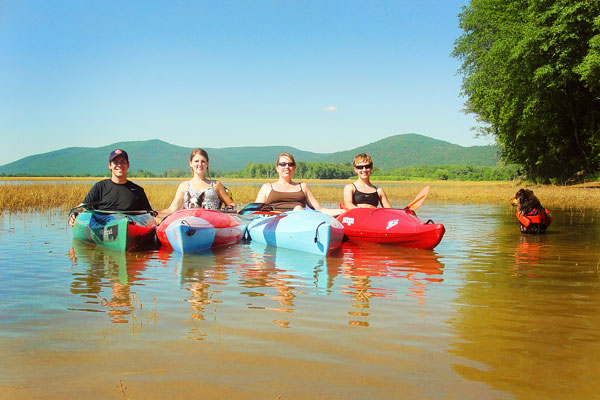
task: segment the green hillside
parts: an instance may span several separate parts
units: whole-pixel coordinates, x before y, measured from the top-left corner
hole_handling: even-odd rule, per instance
[[[316,153],[304,151],[288,146],[256,146],[252,147],[206,148],[210,156],[211,169],[222,171],[238,171],[250,163],[274,163],[278,155],[283,152],[288,152],[294,155],[297,161],[312,162],[333,162],[350,163],[356,153],[365,152],[371,154],[379,168],[387,170],[413,165],[443,165],[466,164],[485,166],[496,165],[498,160],[497,152],[494,146],[482,146],[464,147],[416,134],[405,134],[391,137],[350,150],[333,153]],[[154,139],[155,140],[120,142],[97,148],[73,147],[27,157],[0,167],[0,175],[72,176],[99,175],[107,172],[108,156],[114,148],[123,148],[129,153],[132,171],[145,170],[157,174],[170,170],[186,170],[192,148],[178,146]]]
[[[350,162],[356,154],[364,152],[372,156],[377,167],[387,170],[416,165],[465,165],[492,166],[497,165],[498,159],[497,149],[493,146],[481,146],[463,147],[458,145],[416,134],[405,134],[389,137],[352,150],[333,153],[327,160],[333,162]]]

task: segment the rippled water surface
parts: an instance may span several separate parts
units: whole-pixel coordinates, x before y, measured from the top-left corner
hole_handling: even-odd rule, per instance
[[[157,250],[140,253],[118,253],[74,241],[62,213],[3,214],[0,220],[0,399],[65,399],[279,399],[586,399],[599,397],[600,339],[600,264],[598,210],[552,210],[555,220],[545,236],[521,236],[511,207],[429,204],[420,208],[418,217],[444,223],[448,232],[435,251],[346,244],[329,258],[243,243],[201,254],[184,255]]]

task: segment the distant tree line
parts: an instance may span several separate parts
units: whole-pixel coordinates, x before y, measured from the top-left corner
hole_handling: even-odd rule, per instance
[[[375,168],[372,174],[372,179],[383,180],[407,180],[416,179],[439,180],[484,181],[492,181],[513,180],[523,175],[521,170],[517,165],[501,166],[446,165],[448,166],[410,166],[388,171]],[[338,164],[310,162],[298,162],[295,174],[296,179],[350,179],[356,177],[352,164],[348,163]],[[249,163],[245,168],[236,173],[226,175],[232,178],[249,178],[272,179],[278,176],[274,165],[270,163],[263,163],[259,164]]]
[[[127,174],[129,178],[184,178],[186,177],[191,178],[191,172],[188,170],[168,170],[161,173],[156,173],[142,169],[140,170],[129,170]],[[11,174],[1,173],[0,177],[37,177],[41,176],[52,177],[90,177],[105,178],[110,176],[110,170],[105,172],[97,174],[84,173],[58,174],[46,174],[42,175],[38,174],[29,174],[25,173],[21,174]],[[210,177],[221,177],[226,176],[227,173],[222,171],[216,171],[210,170]]]
[[[504,181],[517,179],[523,175],[522,169],[518,166],[514,165],[502,166],[493,166],[451,165],[445,166],[415,166],[405,167],[389,171],[375,171],[371,179],[380,180],[412,180],[416,179],[435,180],[479,181]]]
[[[447,165],[445,166],[410,166],[392,170],[383,170],[375,167],[371,178],[378,180],[414,180],[418,179],[435,180],[484,181],[494,181],[513,180],[522,176],[522,169],[515,165],[499,166]],[[297,180],[308,179],[351,179],[356,177],[352,164],[344,163],[298,162],[294,176]],[[218,171],[210,171],[210,176],[214,178],[236,178],[275,179],[277,175],[274,163],[249,163],[242,170],[234,172]],[[191,178],[190,170],[168,170],[159,174],[143,170],[130,170],[127,176],[131,178]],[[69,175],[60,176],[90,177],[109,177],[108,173],[93,175],[89,174]],[[22,177],[39,175],[20,174]],[[15,175],[0,174],[5,177]]]
[[[311,162],[297,162],[296,169],[294,176],[298,179],[346,179],[354,175],[353,166],[349,163],[333,163]],[[249,163],[241,170],[228,176],[230,177],[241,178],[271,178],[278,177],[274,163]]]

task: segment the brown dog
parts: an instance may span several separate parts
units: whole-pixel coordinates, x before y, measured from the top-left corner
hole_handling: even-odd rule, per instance
[[[543,207],[538,199],[533,193],[533,191],[526,189],[519,189],[513,198],[510,202],[512,206],[517,206],[517,211],[516,215],[520,225],[520,229],[522,233],[535,234],[539,234],[544,233],[552,221],[552,216],[548,210]]]

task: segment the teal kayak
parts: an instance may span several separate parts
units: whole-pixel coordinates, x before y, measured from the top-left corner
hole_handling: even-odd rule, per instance
[[[156,224],[154,218],[149,213],[139,213],[95,211],[91,211],[87,210],[77,215],[73,227],[73,234],[76,239],[108,248],[121,251],[131,251],[154,243],[155,239]]]

